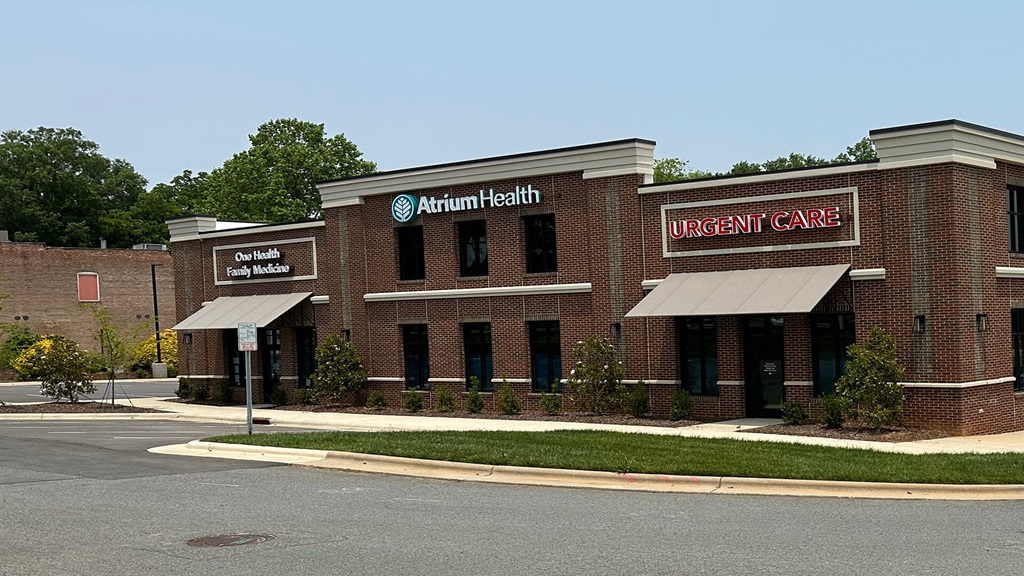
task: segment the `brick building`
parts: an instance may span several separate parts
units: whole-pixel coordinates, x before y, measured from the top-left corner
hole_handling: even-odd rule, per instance
[[[697,415],[705,420],[774,414],[783,400],[806,403],[814,414],[844,368],[844,348],[878,325],[894,336],[905,367],[906,421],[968,434],[1024,429],[1020,375],[1024,369],[1024,138],[955,120],[872,131],[878,161],[653,185],[653,141],[629,140],[374,174],[320,184],[325,221],[249,228],[197,216],[170,221],[176,270],[183,373],[239,380],[232,323],[247,315],[261,317],[261,343],[271,343],[253,366],[258,396],[266,377],[289,387],[306,385],[313,342],[327,334],[345,333],[364,357],[373,387],[383,390],[394,405],[402,389],[418,389],[429,406],[438,384],[464,390],[468,376],[477,376],[486,392],[505,378],[529,407],[569,370],[572,345],[590,334],[607,335],[623,354],[628,381],[646,381],[655,413],[666,414],[672,394],[682,386],[694,395]]]
[[[108,309],[114,322],[119,326],[129,330],[147,322],[152,323],[154,312],[153,289],[153,273],[155,264],[158,313],[165,321],[161,328],[173,326],[175,317],[174,280],[171,255],[165,250],[137,250],[94,248],[71,248],[49,247],[40,243],[12,242],[2,241],[0,247],[0,292],[7,296],[0,304],[4,324],[22,324],[38,334],[59,334],[74,340],[87,350],[98,353],[100,348],[95,336],[98,325],[94,315],[82,305],[92,303]],[[142,338],[153,333],[151,328]]]

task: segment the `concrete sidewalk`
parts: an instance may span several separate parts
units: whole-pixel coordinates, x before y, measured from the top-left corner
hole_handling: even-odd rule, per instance
[[[762,419],[744,419],[676,428],[664,427],[519,420],[336,413],[268,409],[254,408],[254,418],[268,419],[273,424],[295,427],[349,431],[380,431],[387,430],[432,431],[449,430],[460,431],[483,430],[528,431],[569,430],[597,430],[707,438],[727,438],[748,441],[769,441],[914,454],[971,452],[975,453],[1024,452],[1024,431],[995,435],[945,438],[911,442],[893,443],[742,432],[754,427],[782,423],[778,420]],[[152,398],[133,400],[134,405],[168,411],[176,417],[197,420],[235,422],[245,422],[246,415],[245,406],[222,407],[182,403]]]

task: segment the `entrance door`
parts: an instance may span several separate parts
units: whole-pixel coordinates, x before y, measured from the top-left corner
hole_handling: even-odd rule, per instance
[[[753,316],[745,318],[744,324],[745,342],[747,415],[751,417],[778,417],[781,413],[781,405],[784,400],[784,368],[783,363],[784,351],[783,328],[783,316]]]

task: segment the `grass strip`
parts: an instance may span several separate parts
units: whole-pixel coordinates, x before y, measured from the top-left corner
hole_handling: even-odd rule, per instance
[[[599,431],[506,432],[488,431],[396,432],[338,432],[286,433],[220,436],[205,439],[215,442],[338,451],[484,464],[635,473],[854,481],[962,484],[1024,484],[1024,456],[1017,454],[944,454],[912,455],[774,442],[694,438]]]

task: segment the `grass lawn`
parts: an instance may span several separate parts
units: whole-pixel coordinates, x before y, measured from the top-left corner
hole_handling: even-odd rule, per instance
[[[831,480],[966,484],[1024,484],[1024,456],[1017,454],[957,454],[910,455],[771,442],[707,439],[597,431],[504,432],[318,432],[219,436],[206,439],[216,442],[339,451],[485,464],[638,473]]]

